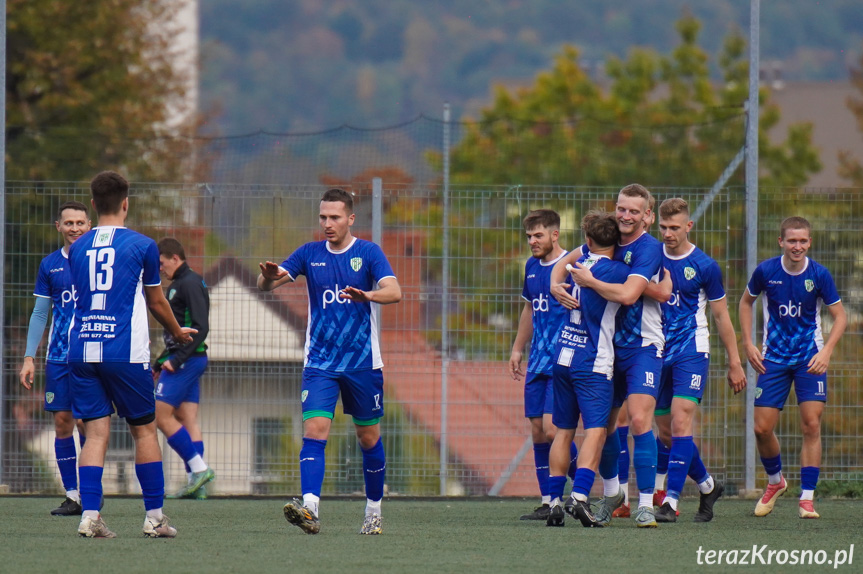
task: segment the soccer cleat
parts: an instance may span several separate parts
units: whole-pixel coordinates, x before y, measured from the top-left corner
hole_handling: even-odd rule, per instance
[[[815,511],[812,500],[800,500],[799,503],[798,514],[801,519],[817,519],[821,516]]]
[[[589,502],[585,501],[575,500],[573,507],[574,516],[580,521],[583,527],[588,528],[600,528],[604,526],[598,522],[595,516],[591,511]]]
[[[149,517],[145,518],[143,529],[143,533],[146,537],[155,538],[174,538],[177,534],[177,529],[170,525],[168,517],[163,515],[159,521]]]
[[[631,516],[631,510],[629,504],[623,504],[612,512],[612,517],[617,518],[627,518]]]
[[[578,518],[575,513],[575,499],[571,494],[566,500],[564,504],[564,510],[566,514],[568,514],[574,518]]]
[[[206,485],[201,487],[196,491],[195,491],[192,497],[193,498],[197,500],[206,500],[208,496],[206,488]]]
[[[673,523],[677,521],[677,514],[675,510],[671,506],[669,503],[664,503],[654,513],[656,523]]]
[[[80,502],[79,502],[67,497],[61,504],[60,506],[50,511],[51,516],[65,516],[82,515],[82,508]]]
[[[640,506],[633,515],[637,528],[657,528],[657,522],[655,516],[654,510],[652,506]]]
[[[763,495],[759,500],[754,511],[754,515],[759,517],[768,515],[772,511],[776,501],[787,489],[787,482],[783,476],[781,482],[777,484],[768,484]]]
[[[716,501],[721,497],[724,492],[724,484],[718,481],[714,483],[714,487],[712,491],[706,494],[700,494],[700,500],[698,510],[693,519],[694,522],[709,522],[714,518],[713,507]]]
[[[663,505],[665,497],[666,497],[667,491],[663,489],[655,489],[653,496],[652,502],[654,507],[660,507]]]
[[[368,535],[378,535],[382,533],[382,519],[380,515],[376,513],[373,513],[365,516],[362,527],[359,534]]]
[[[546,520],[546,525],[550,527],[564,527],[565,516],[564,509],[560,505],[556,505],[550,508],[550,512]]]
[[[550,512],[550,504],[543,504],[539,506],[531,513],[522,515],[519,520],[547,520],[548,516]]]
[[[320,522],[317,516],[311,510],[304,506],[301,501],[294,499],[283,507],[285,518],[288,522],[298,527],[308,534],[317,534],[320,530]]]
[[[174,495],[170,498],[194,498],[195,492],[203,486],[215,478],[215,473],[209,466],[205,471],[194,473],[193,472],[189,482]]]
[[[600,499],[596,506],[596,511],[593,513],[597,521],[601,526],[605,526],[610,523],[614,511],[623,504],[625,498],[625,494],[622,488],[621,488],[616,496],[611,497],[605,496]]]
[[[79,536],[87,538],[116,538],[116,534],[108,529],[108,528],[100,516],[95,519],[88,517],[83,517],[79,524],[78,531]]]

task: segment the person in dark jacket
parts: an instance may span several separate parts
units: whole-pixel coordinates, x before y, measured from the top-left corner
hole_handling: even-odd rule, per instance
[[[205,485],[216,476],[203,460],[204,448],[203,437],[197,421],[200,392],[200,380],[207,367],[208,361],[205,341],[209,331],[209,298],[208,289],[202,277],[188,266],[183,246],[175,238],[164,238],[158,242],[161,272],[172,281],[167,292],[167,298],[175,317],[180,325],[191,327],[197,330],[189,344],[180,344],[168,332],[164,332],[165,349],[158,359],[154,368],[157,426],[167,438],[167,442],[184,461],[189,481],[173,496],[177,498],[207,498]]]

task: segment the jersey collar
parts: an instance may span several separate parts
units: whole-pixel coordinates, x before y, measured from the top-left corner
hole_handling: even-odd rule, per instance
[[[800,271],[794,272],[787,269],[784,263],[784,257],[780,256],[780,262],[782,267],[784,271],[790,275],[795,276],[799,275],[805,272],[808,268],[810,260],[808,256],[805,259],[804,265]]]
[[[342,250],[335,250],[331,248],[329,242],[325,240],[326,242],[326,247],[329,252],[333,254],[341,254],[347,251],[353,246],[356,241],[357,237],[352,237],[350,244]]]
[[[663,245],[663,253],[665,257],[671,260],[680,260],[684,259],[689,256],[693,253],[696,247],[694,244],[691,244],[689,251],[683,255],[679,255],[675,256],[668,254],[667,250],[665,245]]]

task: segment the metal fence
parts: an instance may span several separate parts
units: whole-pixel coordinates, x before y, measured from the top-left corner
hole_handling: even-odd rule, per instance
[[[381,241],[404,290],[403,302],[384,308],[382,339],[385,364],[386,413],[382,425],[388,460],[387,491],[408,495],[467,494],[535,495],[536,489],[521,383],[510,380],[506,366],[521,308],[522,273],[528,254],[520,220],[531,208],[550,207],[562,214],[561,245],[570,249],[582,243],[577,231],[581,215],[590,208],[612,208],[618,188],[500,186],[442,187],[385,181],[376,198],[372,184],[357,186],[355,236],[371,239],[377,222]],[[316,210],[322,186],[138,184],[134,186],[128,225],[153,237],[176,236],[185,246],[191,267],[205,275],[211,298],[210,367],[203,380],[200,415],[208,462],[218,473],[212,490],[219,494],[294,494],[300,491],[298,457],[302,433],[299,390],[307,306],[304,281],[264,294],[255,289],[258,261],[281,261],[301,243],[320,238]],[[32,292],[39,260],[61,244],[52,222],[57,205],[69,199],[89,200],[84,183],[7,183],[4,380],[2,402],[2,481],[14,492],[60,492],[53,452],[53,421],[42,409],[42,374],[31,392],[17,382],[33,300]],[[759,259],[776,255],[780,219],[793,214],[807,216],[814,226],[811,256],[831,269],[850,317],[849,329],[832,360],[824,425],[822,479],[863,478],[863,391],[859,390],[861,309],[863,200],[859,191],[761,189]],[[724,380],[725,352],[714,335],[710,378],[695,433],[710,472],[741,489],[745,480],[744,445],[745,397],[732,395]],[[704,206],[690,238],[721,265],[736,326],[736,305],[746,281],[744,190],[728,187]],[[362,492],[361,456],[350,419],[337,413],[327,450],[326,494]],[[117,424],[105,471],[105,492],[128,492],[139,488],[131,476],[133,457],[127,431]],[[801,437],[793,398],[778,428],[788,477],[798,477]],[[710,191],[700,188],[654,188],[657,200],[681,195],[696,209]],[[186,480],[180,459],[162,442],[169,489]],[[154,324],[151,338],[157,346],[161,334]]]

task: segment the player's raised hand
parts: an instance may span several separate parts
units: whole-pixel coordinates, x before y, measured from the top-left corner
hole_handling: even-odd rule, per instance
[[[523,352],[513,351],[509,360],[509,368],[510,374],[513,380],[520,380],[524,375],[521,366]]]
[[[766,370],[763,364],[763,357],[760,350],[753,344],[748,342],[744,346],[748,361],[755,371],[759,374],[764,374]]]
[[[31,389],[34,378],[35,370],[35,365],[33,357],[25,357],[22,367],[19,373],[19,380],[22,386],[29,390]]]
[[[740,363],[728,367],[727,378],[729,386],[731,387],[735,394],[737,394],[747,386],[747,381],[744,369]]]
[[[577,299],[572,296],[568,291],[571,285],[566,283],[551,284],[550,291],[551,295],[563,306],[567,309],[571,310],[579,308],[579,303]]]
[[[284,278],[288,274],[286,270],[282,268],[277,264],[271,261],[267,261],[263,263],[259,263],[259,268],[260,266],[262,276],[266,279],[274,281]]]
[[[339,291],[339,295],[341,298],[350,300],[356,302],[371,302],[372,300],[371,292],[363,291],[354,287],[348,286]]]

